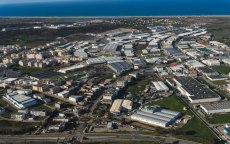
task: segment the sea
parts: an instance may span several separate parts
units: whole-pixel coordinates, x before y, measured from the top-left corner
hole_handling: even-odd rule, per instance
[[[107,16],[113,16],[117,17],[126,16],[223,16],[230,15],[230,0],[74,0],[72,1],[46,2],[27,3],[7,4],[0,4],[0,17],[7,17],[9,16],[14,17],[89,17],[96,16],[100,17]]]

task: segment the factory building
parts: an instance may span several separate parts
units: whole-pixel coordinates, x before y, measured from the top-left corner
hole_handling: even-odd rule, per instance
[[[215,59],[209,59],[205,60],[202,60],[203,63],[209,66],[219,66],[220,65],[220,61]]]
[[[114,43],[110,43],[108,44],[104,47],[104,51],[110,52],[117,51],[119,46],[118,44]]]
[[[154,81],[156,82],[152,82],[155,87],[157,91],[160,91],[163,92],[161,91],[165,92],[169,91],[169,88],[161,81]]]
[[[199,82],[193,78],[191,77],[178,77],[173,79],[175,82],[177,86],[177,88],[181,93],[182,95],[187,96],[190,102],[193,103],[213,102],[220,101],[221,99],[221,97],[217,94],[208,88],[204,85],[203,85]]]
[[[110,113],[114,114],[118,114],[116,115],[120,114],[122,106],[122,104],[123,100],[121,99],[118,99],[114,100],[114,101],[110,109]]]
[[[197,68],[201,67],[205,67],[205,65],[196,60],[190,60],[186,62],[186,65],[189,67],[194,69]]]
[[[170,125],[171,124],[175,123],[175,122],[181,115],[181,113],[179,112],[174,111],[160,108],[157,108],[152,111],[148,111],[144,109],[142,109],[138,111],[132,115],[131,116],[131,120],[140,122],[145,124],[154,125],[152,126],[166,127]]]
[[[33,106],[34,105],[37,103],[35,99],[31,97],[25,95],[19,94],[15,92],[11,93],[9,93],[4,96],[3,98],[13,105],[19,109],[21,109]]]
[[[209,115],[221,113],[225,113],[230,112],[230,101],[224,101],[215,103],[207,104],[201,104],[200,106],[203,111],[207,114]]]
[[[118,115],[122,112],[126,112],[132,110],[133,106],[133,102],[129,100],[124,99],[126,100],[121,99],[118,99],[114,100],[114,101],[110,109],[110,113],[117,115]]]
[[[209,67],[207,66],[204,67],[201,67],[197,68],[197,71],[206,76],[214,75],[218,75],[220,74]]]
[[[109,63],[121,60],[121,58],[119,57],[99,57],[97,58],[90,58],[85,62],[89,65],[98,64],[102,64],[107,62],[111,62]]]
[[[81,65],[77,64],[76,64],[68,67],[62,68],[59,70],[58,71],[58,72],[63,73],[64,73],[64,74],[69,72],[72,71],[83,68],[86,66],[84,65],[79,64]]]
[[[133,69],[133,66],[127,62],[125,61],[120,61],[118,62],[109,63],[108,66],[111,70],[112,70],[118,75],[120,75],[125,72],[130,70]]]
[[[211,75],[206,77],[211,81],[215,81],[228,80],[228,78],[223,75]]]

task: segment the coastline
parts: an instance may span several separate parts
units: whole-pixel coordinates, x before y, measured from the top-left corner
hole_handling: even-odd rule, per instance
[[[93,18],[177,18],[194,17],[214,17],[212,18],[217,17],[230,17],[230,14],[226,15],[170,15],[164,16],[166,15],[153,16],[155,15],[151,16],[0,16],[0,19],[7,18],[19,19],[26,18],[39,18],[37,19],[49,18],[53,19],[58,18],[90,18],[88,19]]]

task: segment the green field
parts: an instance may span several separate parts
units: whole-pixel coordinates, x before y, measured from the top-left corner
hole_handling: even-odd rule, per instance
[[[4,120],[0,120],[0,134],[3,135],[10,135],[8,134],[14,135],[18,135],[23,134],[34,131],[36,126],[40,125],[37,123],[20,122],[8,121]]]
[[[139,141],[124,141],[122,142],[100,142],[86,143],[83,142],[83,144],[157,144],[155,142],[151,142]]]
[[[222,65],[220,66],[213,66],[213,69],[218,72],[224,74],[229,74],[230,70],[230,66],[226,66]]]
[[[230,123],[230,114],[222,114],[220,115],[215,115],[209,118],[206,119],[209,121],[209,123],[214,124],[219,124]]]
[[[173,135],[176,137],[183,139],[185,139],[202,143],[210,144],[215,143],[215,137],[211,132],[204,124],[204,123],[197,118],[198,117],[193,117],[188,123],[181,128],[178,129],[173,132]],[[183,108],[184,107],[181,101],[175,96],[170,96],[170,97],[162,99],[158,101],[151,103],[154,105],[158,105],[162,107],[177,111],[178,111],[184,114],[191,115],[191,116],[193,115],[191,111],[190,110],[184,111]]]
[[[41,73],[45,71],[45,69],[43,68],[29,67],[19,67],[21,66],[17,67],[17,69],[21,71],[23,73],[28,74],[32,74],[30,75],[35,74]]]
[[[221,81],[214,81],[212,82],[216,85],[221,85],[221,86],[226,84],[228,83],[224,80],[219,80]]]
[[[45,142],[47,141],[41,142],[31,142],[26,141],[22,142],[12,142],[14,143],[8,142],[4,142],[4,144],[57,144],[57,142],[47,142],[49,141]]]
[[[187,112],[183,110],[183,106],[184,107],[180,101],[176,96],[169,96],[171,97],[164,98],[160,100],[156,101],[153,102],[152,105],[156,105],[169,109],[181,112],[182,113],[187,113]]]
[[[131,92],[129,93],[134,94],[144,91],[144,90],[147,84],[148,85],[151,81],[151,79],[147,78],[145,78],[141,80],[136,82],[136,83],[128,87],[127,92]]]
[[[142,52],[142,50],[146,48],[148,46],[144,45],[138,44],[140,45],[135,45],[134,48],[136,50],[136,54],[137,56],[141,56]]]

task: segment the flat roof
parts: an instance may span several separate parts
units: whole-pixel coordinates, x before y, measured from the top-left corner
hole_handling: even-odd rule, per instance
[[[198,70],[203,71],[201,72],[209,74],[212,73],[218,73],[216,71],[207,66],[203,67],[199,67]]]
[[[207,104],[202,104],[202,105],[205,109],[209,111],[210,110],[217,110],[226,109],[230,109],[230,101],[224,101],[220,102]]]
[[[192,100],[200,99],[215,98],[219,98],[220,96],[208,88],[204,85],[203,85],[199,82],[193,78],[191,77],[177,77],[176,79],[182,86],[186,91],[187,89],[189,93],[192,94],[190,97]]]

